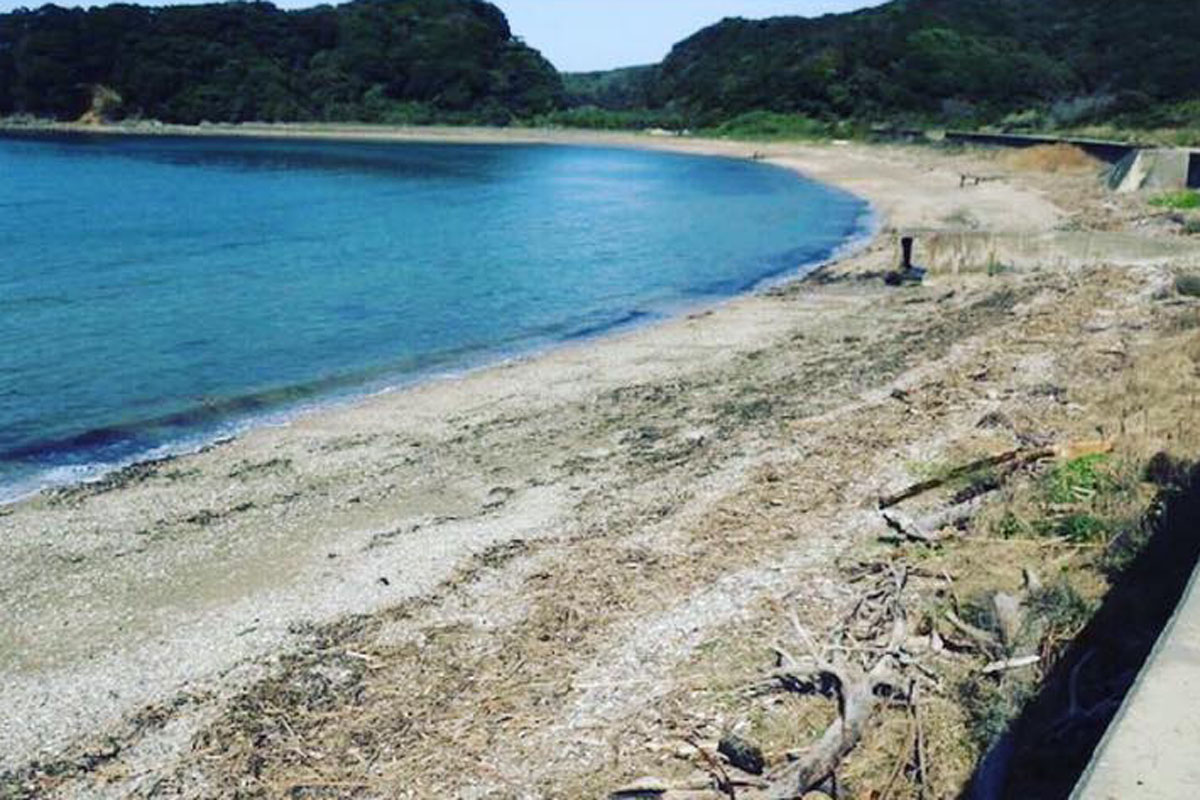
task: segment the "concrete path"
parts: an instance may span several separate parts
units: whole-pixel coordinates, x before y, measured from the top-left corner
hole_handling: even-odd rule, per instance
[[[1175,615],[1165,630],[1135,686],[1098,749],[1092,763],[1072,797],[1078,800],[1130,800],[1137,797],[1158,800],[1194,800],[1200,797],[1200,570],[1199,566]]]

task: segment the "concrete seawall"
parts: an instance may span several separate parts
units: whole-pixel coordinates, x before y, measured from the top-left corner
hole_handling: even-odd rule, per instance
[[[1163,632],[1151,656],[1097,751],[1089,768],[1072,796],[1076,800],[1125,800],[1133,798],[1153,798],[1157,800],[1193,800],[1200,797],[1200,567],[1198,567],[1175,615]]]

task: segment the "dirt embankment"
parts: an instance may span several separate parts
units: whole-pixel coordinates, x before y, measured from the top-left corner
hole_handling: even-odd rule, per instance
[[[808,698],[745,695],[773,666],[771,647],[789,637],[791,613],[818,635],[836,625],[858,596],[845,566],[880,557],[878,539],[889,532],[875,501],[944,464],[1029,445],[1104,440],[1130,459],[1164,447],[1192,447],[1191,388],[1197,307],[1173,293],[1173,271],[1200,264],[1186,239],[1148,257],[1104,248],[967,269],[937,265],[925,287],[888,291],[875,276],[895,264],[894,228],[1025,240],[1101,230],[1144,239],[1152,249],[1170,235],[1133,199],[1110,201],[1089,175],[1040,175],[973,156],[904,149],[769,146],[766,156],[869,197],[885,218],[880,240],[822,275],[662,325],[316,415],[181,459],[133,470],[97,486],[49,494],[0,512],[9,557],[0,568],[6,650],[0,662],[5,792],[52,796],[591,797],[646,773],[684,781],[703,770],[716,738],[734,729],[764,744],[774,764],[811,742],[831,712]],[[927,788],[937,797],[955,793],[967,778],[979,749],[962,741],[962,707],[947,700],[928,742]],[[1019,584],[1022,566],[1072,567],[1077,549],[988,536],[974,550],[996,566],[991,579]],[[869,791],[883,753],[908,734],[894,719],[875,730],[844,778]],[[635,144],[749,156],[747,145],[637,140]],[[1003,179],[960,189],[962,171],[1003,172]]]

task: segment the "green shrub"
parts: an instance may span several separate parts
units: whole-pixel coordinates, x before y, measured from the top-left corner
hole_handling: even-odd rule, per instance
[[[742,114],[714,128],[710,132],[716,135],[744,139],[769,139],[822,140],[837,135],[837,126],[798,114],[786,114],[767,111],[755,111]]]
[[[1067,504],[1089,499],[1099,492],[1111,488],[1114,482],[1109,474],[1103,469],[1109,462],[1109,456],[1102,454],[1096,454],[1075,459],[1055,467],[1045,478],[1045,493],[1049,502],[1057,504]]]
[[[1157,207],[1166,208],[1174,210],[1181,210],[1200,209],[1200,192],[1186,190],[1182,191],[1166,193],[1153,198],[1148,202]]]
[[[1072,514],[1056,522],[1054,526],[1058,535],[1063,537],[1074,543],[1084,544],[1097,542],[1106,540],[1109,529],[1107,522],[1089,514]]]
[[[992,255],[987,264],[986,273],[988,277],[996,277],[1013,271],[1012,267],[1000,261]]]
[[[1200,275],[1194,274],[1186,274],[1177,276],[1176,281],[1176,288],[1179,294],[1192,297],[1200,297]]]
[[[1030,525],[1015,514],[1011,512],[1007,512],[996,524],[995,530],[1002,538],[1007,539],[1017,538],[1026,535],[1030,532]]]

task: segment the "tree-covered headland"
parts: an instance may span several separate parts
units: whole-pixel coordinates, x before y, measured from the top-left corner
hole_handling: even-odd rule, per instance
[[[539,53],[515,38],[501,10],[482,0],[356,0],[347,4],[286,12],[264,2],[150,8],[132,5],[66,9],[52,5],[0,15],[0,114],[22,113],[66,119],[75,119],[91,107],[97,86],[112,90],[109,115],[143,117],[178,123],[261,121],[475,122],[500,124],[552,110],[563,103],[563,85],[558,73]]]
[[[1195,53],[1200,37],[1200,3],[1195,0],[896,0],[876,8],[815,19],[725,20],[679,43],[658,69],[650,105],[683,114],[699,126],[728,123],[741,115],[769,112],[802,115],[810,119],[907,122],[965,126],[1006,122],[1015,126],[1069,126],[1122,118],[1142,124],[1200,123],[1200,60]]]

